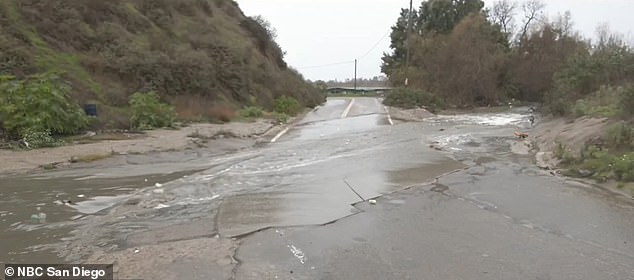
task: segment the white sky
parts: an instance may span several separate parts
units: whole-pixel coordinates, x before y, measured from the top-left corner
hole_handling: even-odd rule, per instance
[[[247,16],[261,15],[268,20],[277,31],[277,41],[287,54],[285,60],[293,67],[299,70],[309,80],[343,80],[354,77],[354,59],[358,58],[358,77],[371,77],[380,75],[381,55],[389,50],[389,35],[390,27],[395,24],[401,9],[409,6],[409,0],[236,0]],[[612,30],[625,34],[631,41],[634,28],[634,0],[544,0],[546,11],[551,16],[569,10],[572,14],[576,29],[588,38],[594,36],[597,24],[607,22]],[[419,8],[421,0],[414,0],[414,7]],[[314,67],[336,63],[342,64],[321,67]],[[485,0],[488,6],[495,1]]]

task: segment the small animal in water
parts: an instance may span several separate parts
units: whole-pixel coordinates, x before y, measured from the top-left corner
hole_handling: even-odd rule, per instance
[[[532,114],[529,118],[529,120],[531,124],[531,126],[533,126],[535,121],[535,118]]]

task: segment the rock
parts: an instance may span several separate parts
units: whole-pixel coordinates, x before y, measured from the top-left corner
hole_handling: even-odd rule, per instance
[[[589,177],[593,175],[594,173],[593,171],[585,169],[578,169],[577,172],[580,176],[585,177]]]
[[[551,163],[552,157],[552,153],[548,152],[538,152],[536,155],[536,164],[539,168],[544,169],[551,169],[553,164]]]

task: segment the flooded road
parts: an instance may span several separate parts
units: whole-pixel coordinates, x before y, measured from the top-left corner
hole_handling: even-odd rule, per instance
[[[631,279],[634,275],[634,212],[632,205],[597,191],[576,185],[534,168],[529,155],[511,152],[511,146],[517,144],[512,131],[530,128],[524,111],[435,117],[425,122],[390,124],[380,100],[372,98],[332,99],[314,110],[274,143],[230,154],[218,155],[191,152],[129,157],[124,163],[76,170],[46,172],[29,176],[0,178],[0,222],[3,227],[0,262],[36,262],[81,261],[95,254],[191,240],[238,237],[240,242],[231,271],[238,279],[580,279],[591,270],[595,279]],[[378,197],[376,206],[367,202]]]

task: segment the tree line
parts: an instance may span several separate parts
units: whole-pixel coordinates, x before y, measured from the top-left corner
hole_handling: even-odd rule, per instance
[[[542,102],[548,111],[557,115],[603,114],[608,116],[631,117],[634,106],[634,51],[621,35],[611,32],[607,25],[598,26],[596,40],[585,38],[575,30],[571,14],[566,12],[549,19],[545,14],[545,4],[538,0],[529,0],[522,2],[510,0],[497,0],[490,9],[480,0],[429,0],[422,2],[419,8],[412,11],[403,8],[391,33],[391,52],[383,54],[381,69],[394,87],[406,87],[410,91],[441,99],[449,106],[464,107],[496,105],[505,103],[512,99],[523,101]]]

